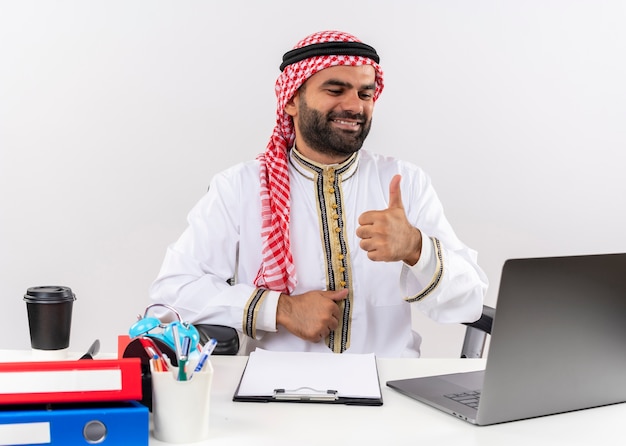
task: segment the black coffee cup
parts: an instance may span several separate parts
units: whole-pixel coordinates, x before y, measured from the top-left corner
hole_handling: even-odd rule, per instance
[[[69,348],[73,301],[77,299],[69,287],[61,286],[39,286],[28,288],[24,297],[27,307],[31,344],[32,349],[42,351],[57,351]]]

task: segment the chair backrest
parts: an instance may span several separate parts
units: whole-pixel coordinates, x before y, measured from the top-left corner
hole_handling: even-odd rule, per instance
[[[492,326],[495,315],[495,308],[483,304],[483,311],[481,317],[477,321],[470,323],[463,323],[467,326],[461,353],[461,358],[481,358],[483,355],[487,338],[491,333]]]
[[[216,355],[235,355],[239,352],[240,345],[238,332],[234,328],[220,325],[204,324],[196,324],[195,326],[200,335],[200,343],[204,344],[210,340],[208,339],[215,338],[218,342],[213,354]]]

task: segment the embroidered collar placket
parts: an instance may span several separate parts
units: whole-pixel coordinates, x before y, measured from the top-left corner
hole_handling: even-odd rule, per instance
[[[316,163],[305,158],[294,149],[290,152],[290,162],[299,173],[312,181],[317,207],[321,242],[323,247],[325,262],[327,289],[334,290],[348,288],[349,292],[345,300],[339,303],[341,315],[337,329],[331,332],[325,341],[329,348],[336,353],[342,353],[350,346],[350,331],[353,300],[353,292],[350,253],[345,231],[345,223],[342,184],[349,179],[356,173],[358,165],[358,153],[353,154],[349,159],[342,163],[331,165],[324,165]]]

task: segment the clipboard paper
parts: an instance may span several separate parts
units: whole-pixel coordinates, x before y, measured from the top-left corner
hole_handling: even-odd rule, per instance
[[[297,402],[330,403],[379,406],[383,404],[375,354],[341,354],[310,352],[281,352],[256,349],[249,357],[238,386],[233,397],[233,401],[250,402]]]

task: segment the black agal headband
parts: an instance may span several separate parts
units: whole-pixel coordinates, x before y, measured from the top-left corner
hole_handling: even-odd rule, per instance
[[[338,55],[359,56],[372,59],[375,63],[379,63],[380,59],[374,48],[366,44],[359,42],[352,42],[335,41],[331,42],[327,42],[312,44],[291,50],[284,54],[282,63],[280,66],[281,73],[286,66],[290,65],[308,58],[320,56]]]

